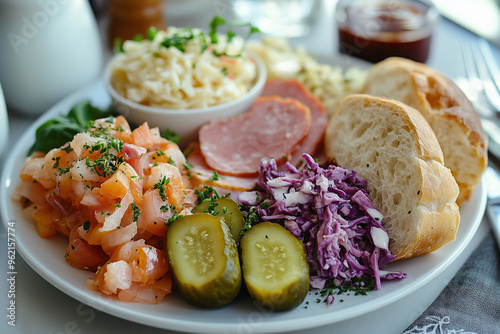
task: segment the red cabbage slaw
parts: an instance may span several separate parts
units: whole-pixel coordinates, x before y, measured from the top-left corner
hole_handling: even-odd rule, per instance
[[[385,266],[395,258],[388,249],[389,238],[381,223],[383,216],[373,205],[368,197],[365,180],[357,176],[355,171],[336,166],[320,167],[309,154],[303,154],[306,164],[304,169],[300,170],[287,162],[282,170],[278,170],[275,160],[264,160],[261,164],[258,186],[260,190],[241,193],[238,199],[243,210],[256,211],[261,221],[268,221],[282,224],[295,236],[304,243],[311,272],[310,281],[311,287],[321,289],[332,283],[342,287],[356,277],[375,279],[375,289],[381,289],[381,279],[392,280],[406,277],[406,273],[382,271],[380,268]]]

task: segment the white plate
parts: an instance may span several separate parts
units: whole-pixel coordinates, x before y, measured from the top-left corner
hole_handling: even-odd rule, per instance
[[[31,126],[21,138],[7,159],[1,179],[0,190],[0,210],[6,231],[8,221],[16,220],[17,249],[23,258],[34,270],[55,287],[70,296],[101,311],[135,322],[176,331],[214,333],[258,333],[287,332],[318,327],[330,324],[346,325],[349,320],[357,320],[360,315],[368,316],[383,308],[387,308],[418,292],[422,288],[435,279],[456,261],[472,239],[479,226],[484,212],[486,200],[484,180],[475,190],[469,202],[465,203],[461,210],[462,220],[456,241],[431,254],[407,260],[392,263],[387,270],[400,270],[408,274],[407,279],[383,282],[381,290],[369,292],[367,296],[358,296],[346,295],[338,296],[332,306],[316,302],[318,296],[312,291],[301,306],[288,312],[268,312],[255,306],[244,293],[228,306],[220,309],[202,309],[191,306],[183,301],[175,292],[158,305],[148,305],[133,303],[128,304],[99,294],[86,288],[85,281],[94,275],[90,272],[73,268],[64,261],[64,252],[68,242],[62,237],[54,237],[47,240],[39,237],[32,222],[23,218],[20,205],[11,200],[14,190],[20,181],[18,175],[27,151],[33,142],[36,128],[43,122],[59,113],[67,113],[73,104],[83,99],[91,99],[96,106],[105,107],[111,102],[100,82],[91,85],[71,95],[52,108]]]
[[[1,84],[0,82],[0,157],[1,157],[6,145],[8,141],[9,123],[6,104],[5,105],[5,101]]]

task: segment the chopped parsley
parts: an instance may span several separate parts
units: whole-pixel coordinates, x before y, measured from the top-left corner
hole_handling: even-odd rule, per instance
[[[205,52],[210,46],[219,43],[218,34],[219,28],[225,25],[227,26],[226,36],[228,45],[236,35],[234,28],[237,27],[248,27],[248,33],[244,38],[245,42],[237,54],[227,54],[227,48],[222,52],[211,50],[212,54],[216,56],[240,57],[245,47],[246,42],[252,34],[260,32],[259,29],[247,22],[236,21],[227,23],[223,17],[219,16],[215,16],[209,24],[209,29],[208,36],[203,32],[196,33],[192,27],[180,28],[168,36],[164,37],[160,44],[162,46],[166,48],[176,48],[182,52],[186,52],[187,44],[191,41],[198,41],[201,49],[201,53]],[[157,35],[159,30],[151,26],[146,33],[146,39],[149,41],[153,41]],[[124,53],[122,39],[115,39],[115,44],[114,49],[115,53]],[[139,41],[143,39],[142,35],[138,35],[134,40]],[[156,56],[160,56],[159,52],[155,50],[154,55]],[[227,75],[227,69],[223,70],[223,74]]]
[[[176,206],[174,205],[168,204],[166,204],[160,207],[160,211],[164,212],[168,212],[169,210],[174,211],[176,210]]]
[[[240,235],[241,238],[247,230],[248,230],[254,225],[260,222],[261,220],[256,207],[252,206],[247,212],[242,204],[238,204],[238,206],[243,216],[244,220],[244,225],[241,230]]]
[[[177,144],[180,140],[180,136],[176,134],[176,133],[169,129],[166,129],[162,135],[161,136],[166,139]]]
[[[155,37],[159,31],[158,29],[154,27],[151,27],[147,30],[146,35],[147,40],[152,41],[153,41]]]
[[[140,211],[139,207],[134,203],[132,203],[131,206],[132,206],[133,214],[133,222],[135,222],[137,223],[141,212]]]
[[[57,168],[59,165],[60,157],[56,157],[51,159],[55,161],[55,162],[53,166],[53,168]]]
[[[211,200],[209,203],[209,207],[205,210],[204,211],[204,212],[212,215],[217,216],[220,214],[220,211],[215,209],[217,207],[219,203],[214,200]],[[226,210],[227,212],[227,207]]]
[[[93,172],[98,175],[102,177],[106,177],[110,176],[115,173],[121,163],[125,162],[124,157],[119,157],[113,153],[110,152],[111,145],[105,145],[97,144],[89,148],[89,145],[83,147],[90,149],[91,152],[100,152],[100,157],[94,160],[90,160],[88,156],[86,159],[86,166]]]
[[[269,201],[266,200],[266,201],[261,202],[259,206],[260,206],[261,209],[266,209],[270,207],[272,205],[270,205]]]
[[[169,212],[169,210],[172,214],[172,216],[166,220],[164,224],[168,226],[172,223],[179,218],[183,216],[184,215],[180,215],[175,205],[166,204],[159,208],[163,212]]]
[[[199,196],[196,202],[197,205],[201,204],[204,201],[211,201],[211,200],[223,198],[229,196],[229,194],[222,196],[220,196],[214,188],[207,186],[203,186],[204,190],[200,191],[199,188],[195,189],[195,194]]]
[[[220,177],[218,173],[216,172],[218,171],[214,171],[210,179],[211,182],[213,182],[220,179]]]
[[[167,199],[166,192],[165,194],[166,187],[169,183],[170,182],[170,178],[167,178],[165,175],[159,182],[155,183],[153,188],[156,189],[160,190],[159,191],[160,196],[163,201],[166,201]]]
[[[90,221],[88,220],[86,221],[85,221],[83,225],[83,229],[86,231],[89,231],[90,227]]]
[[[113,44],[113,52],[116,54],[120,53],[124,53],[125,52],[123,48],[123,39],[118,37],[114,39]]]
[[[366,293],[375,289],[375,283],[374,279],[370,278],[362,277],[356,277],[343,284],[338,286],[333,283],[331,283],[323,289],[319,291],[321,297],[325,298],[323,301],[328,303],[328,297],[331,296],[345,294],[349,294],[352,292],[355,296],[360,295],[366,295]],[[318,302],[322,301],[319,298],[317,301]]]
[[[181,217],[183,217],[183,215],[178,214],[177,210],[175,210],[173,216],[168,219],[165,223],[167,226],[171,225],[174,221]]]
[[[171,36],[163,38],[165,39],[159,44],[167,48],[173,47],[177,48],[180,52],[185,52],[185,47],[189,40],[191,40],[195,38],[192,28],[182,28],[184,29],[180,29],[175,33]]]

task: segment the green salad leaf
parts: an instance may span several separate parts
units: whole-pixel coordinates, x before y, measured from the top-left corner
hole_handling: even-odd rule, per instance
[[[72,140],[76,134],[87,130],[90,126],[90,122],[100,118],[103,118],[111,116],[110,108],[102,110],[92,105],[90,101],[85,100],[75,104],[66,116],[59,115],[41,124],[36,131],[35,139],[34,143],[28,152],[28,155],[37,151],[45,153],[49,152],[51,149],[59,147]]]

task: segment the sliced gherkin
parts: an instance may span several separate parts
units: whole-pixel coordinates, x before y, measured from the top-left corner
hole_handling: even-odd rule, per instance
[[[241,240],[241,249],[243,277],[250,296],[262,305],[274,310],[287,310],[296,307],[303,301],[309,290],[309,270],[304,244],[278,223],[262,222],[250,228],[243,236]]]
[[[205,212],[219,217],[223,219],[230,229],[232,235],[237,244],[239,243],[240,239],[240,234],[241,230],[244,225],[244,219],[238,207],[237,203],[232,200],[228,198],[221,198],[208,201],[204,201],[192,210],[193,213],[198,213]]]
[[[203,212],[181,217],[171,224],[167,232],[167,252],[174,281],[183,297],[190,303],[200,306],[209,307],[219,307],[229,303],[238,295],[241,285],[241,269],[236,245],[226,224],[218,217]]]

